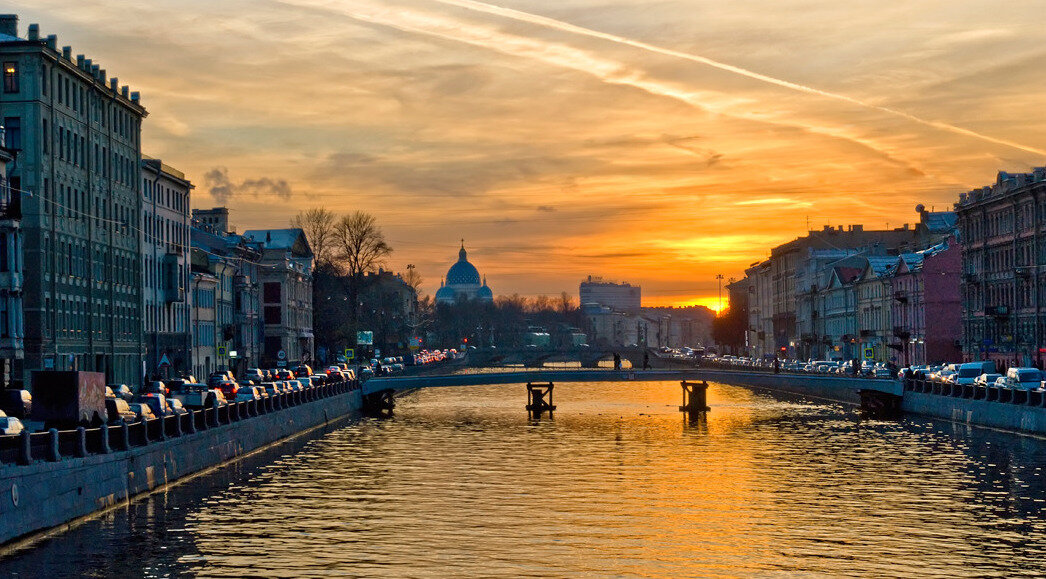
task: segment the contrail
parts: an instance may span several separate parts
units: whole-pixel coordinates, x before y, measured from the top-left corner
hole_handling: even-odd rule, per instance
[[[903,111],[874,104],[842,94],[831,92],[773,77],[705,57],[658,46],[616,35],[586,28],[551,18],[474,0],[432,0],[440,3],[478,12],[499,16],[544,27],[633,47],[646,51],[702,64],[773,85],[808,94],[820,96],[899,117],[918,124],[1043,156],[1046,156],[1046,151],[1009,140],[997,138],[943,122],[924,119]]]

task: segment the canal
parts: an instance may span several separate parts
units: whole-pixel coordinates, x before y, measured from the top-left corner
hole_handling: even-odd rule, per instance
[[[399,400],[394,420],[367,419],[256,455],[107,514],[0,559],[1,576],[379,576],[402,577],[489,576],[578,577],[584,576],[719,577],[805,574],[872,577],[1041,576],[1046,573],[1046,441],[914,417],[892,422],[863,419],[853,408],[713,384],[709,391],[710,412],[704,420],[688,423],[678,411],[679,383],[610,383],[557,385],[555,418],[530,421],[524,409],[526,390],[520,385],[422,390]]]

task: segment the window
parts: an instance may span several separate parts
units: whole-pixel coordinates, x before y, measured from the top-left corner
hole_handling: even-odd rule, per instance
[[[277,305],[278,306],[266,306],[264,309],[264,323],[267,324],[277,325],[282,323],[282,307]]]
[[[5,144],[9,149],[21,150],[20,117],[4,117],[4,126]]]
[[[15,93],[19,92],[19,83],[17,62],[5,62],[3,66],[3,91],[6,93]]]
[[[267,282],[263,284],[264,299],[265,303],[281,303],[281,284],[278,282]],[[278,321],[270,323],[279,323]]]

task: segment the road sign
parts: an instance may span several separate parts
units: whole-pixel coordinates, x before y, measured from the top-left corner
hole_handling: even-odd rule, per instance
[[[286,360],[287,355],[285,351],[281,349],[282,350],[279,350],[277,354],[277,358],[280,360]]]
[[[158,364],[158,368],[162,368],[169,367],[172,365],[166,353],[164,353],[161,357]]]
[[[220,357],[225,356],[227,352],[227,348],[224,346],[219,346],[217,350],[217,355]]]
[[[863,351],[864,359],[869,360],[873,359],[874,357],[874,349],[872,348],[864,348]]]
[[[355,358],[355,353],[354,349],[350,348],[346,348],[344,351],[344,357],[347,361],[351,361]]]
[[[282,368],[287,366],[287,361],[285,360],[278,360],[276,366]]]
[[[357,331],[357,339],[356,341],[357,345],[373,345],[373,331]]]

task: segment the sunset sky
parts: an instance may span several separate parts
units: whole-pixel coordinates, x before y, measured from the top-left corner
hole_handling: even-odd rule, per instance
[[[229,206],[238,230],[284,226],[298,210],[321,205],[336,211],[366,210],[376,215],[395,251],[388,265],[396,271],[415,263],[430,294],[453,261],[461,238],[496,294],[576,294],[579,281],[589,274],[641,284],[646,304],[716,304],[716,273],[735,278],[771,247],[827,223],[893,227],[916,221],[915,204],[948,208],[962,191],[992,183],[998,170],[1021,171],[1046,164],[1046,83],[1041,2],[748,0],[702,1],[506,0],[496,5],[467,0],[196,0],[129,2],[110,0],[9,0],[4,10],[19,13],[21,34],[32,21],[139,92],[149,112],[144,129],[144,152],[185,171],[196,186],[194,207]]]

